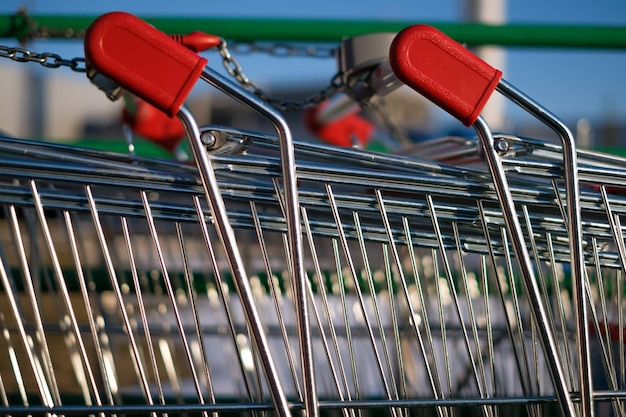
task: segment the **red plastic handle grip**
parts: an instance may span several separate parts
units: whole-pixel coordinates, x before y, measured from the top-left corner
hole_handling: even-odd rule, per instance
[[[183,45],[187,48],[196,53],[205,51],[219,46],[221,42],[221,38],[217,36],[198,31],[194,31],[185,35],[178,34],[170,35],[170,38]]]
[[[195,84],[207,63],[206,59],[189,50],[146,22],[130,14],[122,12],[113,12],[104,15],[95,20],[87,30],[85,38],[85,53],[88,64],[101,74],[117,82],[120,86],[148,102],[172,117],[177,113]]]
[[[415,25],[404,29],[395,37],[390,48],[390,64],[397,78],[423,95],[469,127],[476,121],[489,98],[497,86],[502,76],[501,71],[495,69],[470,52],[466,48],[435,28],[425,25]]]

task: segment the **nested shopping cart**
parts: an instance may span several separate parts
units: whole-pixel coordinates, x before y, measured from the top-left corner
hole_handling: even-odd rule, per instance
[[[85,43],[91,78],[111,94],[120,86],[183,121],[194,157],[193,163],[139,157],[6,137],[0,139],[0,237],[0,328],[0,413],[10,415],[252,414],[393,415],[623,415],[626,382],[624,296],[626,249],[621,218],[626,210],[626,159],[576,150],[570,133],[555,117],[501,79],[501,74],[440,33],[424,25],[407,28],[394,39],[389,60],[397,77],[478,131],[475,139],[449,138],[406,154],[385,154],[294,140],[282,116],[262,100],[213,71],[204,59],[133,16],[114,12],[98,19],[89,29]],[[215,125],[199,126],[182,103],[199,78],[268,118],[277,129],[274,135]],[[561,144],[493,132],[478,114],[496,88],[554,129],[562,139]]]

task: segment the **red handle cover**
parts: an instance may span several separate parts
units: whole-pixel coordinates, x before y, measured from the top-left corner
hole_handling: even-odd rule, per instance
[[[185,35],[178,34],[170,35],[170,38],[183,45],[187,48],[196,53],[205,51],[219,46],[221,42],[221,38],[217,36],[198,31],[194,31]]]
[[[305,112],[305,123],[309,130],[327,143],[337,146],[349,147],[353,147],[353,138],[357,139],[362,146],[367,145],[374,133],[375,129],[374,125],[365,119],[356,114],[356,111],[352,111],[336,119],[326,123],[321,123],[317,120],[317,116],[321,109],[329,104],[327,100],[320,105],[308,108]]]
[[[171,117],[177,113],[195,84],[207,63],[206,59],[201,57],[184,46],[171,39],[164,33],[133,15],[121,12],[113,12],[104,15],[95,20],[85,34],[85,53],[87,61],[96,71],[118,83],[122,87],[143,99],[161,110]]]
[[[470,52],[464,47],[435,28],[425,25],[415,25],[404,29],[395,37],[390,48],[390,64],[397,78],[423,95],[469,127],[474,123],[502,77],[501,71],[495,69]]]

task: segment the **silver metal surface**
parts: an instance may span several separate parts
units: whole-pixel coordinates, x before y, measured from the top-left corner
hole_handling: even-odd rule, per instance
[[[590,343],[588,326],[589,318],[586,289],[585,267],[584,263],[578,167],[574,137],[564,123],[546,109],[505,81],[501,81],[497,89],[507,97],[551,128],[558,135],[562,145],[563,156],[564,179],[566,186],[566,208],[567,212],[572,274],[576,315],[576,320],[579,354],[578,368],[581,400],[582,404],[581,411],[583,415],[590,417],[594,415],[592,388],[592,374],[590,352]]]
[[[253,337],[254,344],[259,351],[259,355],[277,413],[283,416],[289,416],[289,409],[286,397],[279,380],[275,364],[261,324],[261,320],[254,301],[245,268],[234,232],[227,216],[228,214],[219,190],[219,185],[215,176],[211,162],[204,150],[198,127],[192,115],[183,107],[179,112],[179,116],[185,127],[202,180],[206,198],[212,213],[218,234],[224,248],[237,289],[250,331]],[[200,388],[196,382],[197,393],[201,396]],[[164,264],[163,271],[167,271]],[[182,333],[182,327],[178,326]]]
[[[626,271],[624,235],[626,159],[513,135],[491,135],[487,126],[478,124],[479,138],[448,138],[433,142],[433,149],[412,148],[413,154],[393,155],[294,141],[278,115],[238,88],[209,73],[203,78],[275,121],[278,136],[212,125],[199,128],[185,108],[183,112],[197,165],[11,138],[0,139],[0,330],[0,412],[11,415],[46,414],[156,414],[241,412],[256,415],[332,411],[347,417],[381,412],[400,417],[421,410],[443,417],[470,410],[490,417],[518,408],[521,414],[541,415],[564,411],[566,415],[624,414],[626,331],[623,278]],[[581,310],[580,298],[584,293],[588,311]]]
[[[232,84],[218,73],[207,67],[200,77],[220,90],[255,110],[268,119],[274,126],[278,133],[280,153],[280,162],[282,170],[282,184],[284,192],[284,203],[283,208],[288,230],[289,256],[291,258],[290,271],[293,277],[295,306],[299,324],[300,355],[303,381],[303,392],[307,416],[314,417],[318,415],[318,409],[313,360],[309,311],[306,292],[307,278],[303,260],[303,243],[298,196],[297,179],[293,141],[290,130],[284,118],[280,113],[252,94]]]
[[[153,413],[246,411],[259,414],[275,408],[260,353],[271,351],[276,374],[290,413],[304,408],[299,353],[299,341],[287,223],[279,185],[283,175],[279,137],[213,126],[201,128],[221,134],[226,142],[248,143],[241,153],[209,156],[216,184],[246,274],[248,289],[267,348],[258,347],[235,284],[225,247],[219,238],[216,218],[197,168],[176,162],[108,154],[59,145],[14,139],[0,140],[0,204],[7,215],[0,220],[4,294],[0,300],[5,335],[0,342],[3,408],[9,414],[90,412],[106,414],[132,412],[138,403]],[[565,194],[560,146],[510,136],[510,151],[500,157],[519,218],[545,315],[540,327],[532,318],[531,298],[518,279],[521,273],[498,195],[486,167],[455,166],[407,156],[378,154],[294,141],[304,253],[316,387],[320,410],[336,409],[346,416],[384,408],[394,415],[425,407],[444,417],[461,404],[487,415],[497,414],[506,403],[536,414],[559,403],[539,337],[544,325],[554,337],[555,352],[575,408],[578,401],[570,391],[577,380],[578,345],[569,264],[571,260],[566,215],[561,206]],[[597,397],[601,389],[616,394],[625,387],[622,371],[624,344],[618,329],[624,324],[622,280],[626,256],[623,241],[624,198],[614,187],[626,180],[626,160],[578,151],[581,212],[587,293],[593,298],[588,326],[591,332],[594,404],[619,414],[624,409],[618,395]],[[55,272],[50,252],[59,260],[60,272]],[[56,276],[62,273],[66,295]],[[66,311],[73,310],[76,327]],[[590,179],[601,187],[588,187]]]
[[[541,293],[534,272],[532,260],[529,254],[522,229],[509,188],[505,173],[497,152],[491,132],[486,122],[480,116],[473,125],[483,145],[486,161],[493,176],[494,182],[502,208],[507,230],[512,240],[512,248],[515,254],[526,290],[529,294],[529,300],[533,317],[540,335],[540,341],[547,359],[554,387],[563,415],[568,416],[575,416],[574,405],[566,381],[563,368],[559,358],[558,348],[551,330],[547,312],[541,301]]]

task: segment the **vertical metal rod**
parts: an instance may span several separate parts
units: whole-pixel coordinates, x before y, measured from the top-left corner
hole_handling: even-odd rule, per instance
[[[177,222],[175,223],[179,247],[181,254],[181,258],[183,262],[183,270],[185,278],[185,283],[188,295],[187,299],[193,318],[199,352],[198,356],[204,373],[205,381],[208,392],[210,403],[215,405],[216,401],[214,390],[214,383],[210,370],[204,336],[201,327],[199,309],[197,305],[197,295],[194,286],[194,275],[191,268],[183,233],[181,223]],[[212,413],[212,417],[218,417],[218,413]]]
[[[285,352],[296,392],[300,396],[302,396],[301,388],[298,381],[296,369],[292,351],[289,341],[288,332],[285,324],[286,322],[282,312],[279,291],[276,287],[279,285],[271,267],[268,251],[262,229],[260,218],[256,209],[256,205],[254,201],[250,201],[250,206],[255,232],[256,232],[267,277],[269,289],[276,313],[279,327],[285,349]],[[286,254],[287,259],[290,254]]]
[[[36,354],[34,347],[27,333],[25,323],[25,318],[20,312],[19,301],[13,286],[10,281],[10,274],[9,269],[5,267],[5,263],[4,259],[0,259],[0,283],[3,287],[6,294],[11,311],[14,315],[18,333],[23,344],[27,359],[33,373],[42,403],[46,406],[53,407],[55,404],[51,391],[42,369],[39,359]],[[9,337],[8,330],[5,336]],[[17,368],[13,367],[14,371]]]
[[[403,229],[412,269],[414,275],[413,280],[419,301],[420,310],[419,312],[423,323],[420,330],[419,326],[412,326],[418,330],[415,332],[418,345],[424,364],[432,392],[436,400],[444,398],[443,388],[441,384],[442,379],[439,372],[434,356],[435,348],[431,329],[431,321],[429,317],[426,301],[417,263],[417,257],[415,253],[414,246],[412,239],[412,232],[407,217],[402,217]],[[413,303],[408,304],[410,316],[414,321],[418,314]],[[447,409],[441,407],[437,407],[437,412],[440,417],[448,417]],[[430,353],[427,353],[426,346],[421,333],[423,329]],[[401,286],[407,287],[407,280],[401,280]]]
[[[8,408],[9,406],[9,402],[6,389],[3,380],[1,373],[0,375],[0,406]],[[0,311],[0,320],[2,315]],[[10,346],[9,344],[9,348],[10,350]]]
[[[490,381],[492,388],[492,395],[497,396],[499,395],[496,381],[497,379],[496,375],[494,341],[493,333],[492,316],[490,302],[491,297],[489,291],[489,285],[486,255],[482,254],[480,256],[480,282],[483,288],[484,316],[483,316],[486,322],[488,351],[488,364],[491,377]],[[497,410],[494,410],[494,415],[498,415]]]
[[[391,375],[390,382],[394,398],[399,398],[398,389],[395,379],[393,378],[394,372],[388,345],[389,345],[385,333],[385,328],[381,314],[381,308],[379,304],[375,286],[374,279],[366,245],[364,236],[359,217],[358,212],[353,212],[354,226],[363,262],[363,270],[369,289],[371,304],[376,322],[379,332],[380,342],[388,374]],[[390,299],[393,299],[393,292],[389,292]],[[387,276],[388,281],[391,281],[391,276]],[[389,304],[393,307],[393,302]],[[400,345],[397,344],[398,350]]]
[[[67,231],[71,251],[75,266],[81,294],[85,305],[85,310],[96,354],[100,367],[103,379],[106,383],[103,386],[109,404],[114,404],[112,387],[117,385],[117,377],[108,370],[106,362],[98,333],[98,326],[95,315],[95,310],[88,293],[87,282],[82,266],[84,265],[79,252],[76,230],[72,221],[72,214],[68,211],[64,209],[63,214]]]
[[[573,402],[566,383],[564,372],[558,357],[558,350],[553,336],[549,329],[549,324],[546,311],[541,299],[541,294],[536,281],[533,266],[517,214],[514,203],[508,184],[502,163],[494,147],[494,140],[488,125],[480,116],[473,125],[484,149],[485,157],[492,175],[497,195],[500,202],[507,230],[511,238],[516,258],[520,266],[520,273],[527,291],[532,315],[540,334],[540,339],[546,358],[554,386],[555,393],[558,399],[563,415],[567,417],[572,417],[576,415]]]
[[[306,296],[307,278],[303,260],[303,242],[298,195],[295,159],[294,149],[290,129],[281,114],[258,97],[236,85],[212,69],[207,67],[200,77],[216,88],[257,111],[267,118],[274,126],[277,131],[280,142],[280,149],[283,184],[285,190],[286,216],[288,228],[288,238],[291,248],[291,261],[294,278],[294,298],[298,323],[305,409],[307,417],[317,417],[319,413],[318,401],[315,382],[312,341],[310,325],[309,309]]]
[[[216,285],[216,290],[221,300],[224,309],[224,313],[228,328],[228,331],[233,347],[237,349],[237,336],[234,324],[235,323],[228,300],[228,296],[224,288],[225,284],[221,276],[216,257],[211,240],[200,201],[198,196],[193,196],[194,207],[198,217],[198,221],[203,239],[205,243],[211,266],[214,273]],[[235,355],[238,363],[248,400],[252,402],[253,398],[250,383],[242,360],[241,355]],[[251,415],[255,416],[258,414],[254,413]]]
[[[523,215],[519,217],[524,219],[526,228],[528,235],[528,243],[532,251],[533,256],[536,261],[536,275],[541,293],[544,294],[544,299],[548,300],[548,287],[547,287],[545,275],[541,266],[538,246],[536,242],[535,235],[530,214],[526,205],[525,204],[521,207]],[[550,307],[546,311],[549,323],[550,323],[550,330],[556,339],[557,335],[558,335],[555,322],[555,315]],[[565,366],[566,376],[570,376],[570,384],[575,385],[572,366],[569,359],[569,356],[565,355]],[[565,344],[567,345],[567,339],[564,339]],[[563,355],[561,352],[559,356]]]
[[[361,399],[360,394],[360,386],[356,364],[354,344],[352,334],[349,315],[349,309],[346,294],[345,280],[343,275],[340,257],[339,245],[337,239],[332,238],[333,258],[335,262],[337,282],[336,283],[339,291],[341,310],[345,332],[346,344],[347,344],[354,391],[354,395],[356,399]]]
[[[475,359],[478,364],[478,369],[479,370],[484,393],[488,396],[488,392],[489,386],[487,380],[483,355],[478,332],[478,322],[473,304],[472,294],[470,292],[469,279],[462,248],[461,237],[457,222],[452,222],[452,226],[458,260],[460,265],[456,268],[460,273],[463,283],[467,307],[467,313],[469,316],[469,325],[473,338],[475,355]],[[490,416],[493,416],[494,408],[488,408]],[[458,298],[455,295],[454,299]]]
[[[604,284],[603,273],[600,262],[597,238],[593,236],[592,241],[592,246],[597,283],[595,288],[600,289],[599,293],[601,314],[604,323],[600,324],[600,317],[599,317],[594,304],[590,304],[590,310],[591,318],[597,335],[606,335],[598,337],[605,376],[609,390],[618,390],[617,376],[614,370],[619,369],[614,360],[614,353],[611,348],[612,342],[609,326],[608,313],[606,299],[604,292],[605,287]],[[624,405],[621,401],[613,400],[612,405],[615,415],[625,415]],[[591,287],[588,280],[587,292],[591,293]]]
[[[44,207],[35,180],[30,180],[30,186],[38,219],[41,226],[44,240],[49,253],[56,278],[63,298],[70,324],[74,334],[84,370],[87,374],[88,382],[96,403],[98,406],[102,405],[98,388],[93,370],[88,357],[87,350],[82,337],[80,327],[76,316],[60,262],[54,243],[51,231],[47,221]]]
[[[391,317],[392,328],[394,337],[394,343],[396,347],[396,356],[395,358],[399,375],[400,392],[399,393],[400,398],[407,398],[408,394],[407,379],[405,370],[404,359],[405,355],[402,348],[402,341],[400,333],[400,322],[398,316],[398,309],[396,302],[396,297],[394,287],[396,284],[396,275],[392,269],[392,263],[389,252],[388,245],[383,244],[381,248],[383,252],[383,261],[387,284],[387,290],[389,302],[389,309]],[[404,409],[404,415],[409,416],[409,409]]]
[[[6,320],[5,315],[0,304],[0,332],[5,345],[6,345],[7,353],[13,374],[15,384],[22,402],[23,406],[29,407],[29,400],[23,378],[23,374],[18,361],[16,352]],[[4,265],[4,261],[0,259],[0,273],[4,275],[7,270]],[[3,398],[3,402],[8,404],[8,400],[6,398],[6,391],[3,384],[3,389],[2,394]]]
[[[593,400],[593,392],[590,351],[590,340],[588,322],[588,308],[585,291],[585,269],[582,239],[583,241],[580,201],[580,196],[576,151],[574,137],[567,127],[554,115],[517,89],[502,79],[497,88],[501,93],[551,128],[560,137],[563,148],[564,176],[566,189],[570,254],[570,263],[574,293],[576,317],[576,329],[578,341],[579,357],[578,368],[580,380],[581,411],[584,416],[593,417],[594,413]]]
[[[445,383],[447,391],[445,394],[449,397],[453,397],[451,369],[450,364],[450,357],[447,338],[447,330],[441,282],[439,278],[439,268],[437,259],[437,251],[435,248],[431,248],[430,252],[431,254],[433,275],[432,276],[435,290],[439,323],[439,327],[441,343],[441,348],[444,372]]]
[[[416,320],[417,315],[414,309],[405,275],[402,266],[398,249],[395,243],[391,225],[385,204],[380,189],[376,189],[375,194],[381,219],[389,245],[390,251],[399,276],[399,282],[403,292],[406,304],[409,308],[411,320],[414,321],[413,330],[415,333],[424,358],[424,362],[435,397],[438,398],[437,393],[430,368],[428,356],[425,351],[421,333],[422,331],[417,324]],[[410,237],[408,223],[404,224],[405,235]],[[429,330],[426,332],[429,343],[432,349],[432,338]],[[445,411],[441,408],[437,408],[438,415],[443,416]],[[412,247],[410,238],[408,238],[409,246]],[[423,302],[419,304],[423,307],[426,306]],[[437,375],[436,366],[434,362],[435,372]],[[424,327],[429,327],[426,321]],[[418,279],[416,274],[415,280]],[[423,312],[427,309],[423,308]]]
[[[92,331],[92,338],[97,349],[101,350],[102,358],[102,362],[101,366],[104,380],[107,385],[105,388],[111,404],[121,403],[118,381],[118,374],[115,365],[114,354],[110,339],[106,337],[106,326],[102,309],[102,304],[98,302],[100,299],[97,293],[97,288],[92,271],[88,268],[81,268],[80,289],[85,304],[94,315],[94,328]],[[82,227],[78,227],[81,222],[80,216],[76,213],[69,212],[66,223],[69,234],[72,228],[71,235],[76,244],[76,253],[73,255],[77,260],[80,259],[80,265],[91,265],[88,248],[91,243],[90,239],[85,237],[85,230],[88,229],[87,224]],[[72,221],[77,227],[71,225]]]
[[[567,336],[567,317],[561,290],[559,275],[557,268],[558,263],[556,262],[552,234],[549,232],[546,233],[546,239],[549,256],[549,260],[551,267],[551,271],[553,278],[554,293],[556,297],[556,301],[559,314],[559,325],[563,342],[563,348],[570,377],[570,380],[574,381],[574,375],[573,377],[574,368],[571,362],[572,355],[570,353],[570,349]],[[533,250],[536,251],[536,243],[533,237]],[[554,323],[554,331],[556,335],[556,323]]]
[[[166,291],[171,303],[173,316],[178,330],[185,357],[188,363],[194,388],[200,404],[205,404],[198,374],[194,365],[193,357],[190,344],[186,334],[185,328],[180,311],[178,307],[176,296],[165,261],[165,256],[160,241],[152,211],[146,192],[143,189],[140,193],[141,199],[144,207],[145,215],[150,233],[160,266]],[[208,416],[207,411],[201,411],[204,417]]]
[[[465,348],[468,355],[469,365],[471,366],[475,382],[481,398],[486,398],[484,385],[480,381],[480,375],[477,366],[481,364],[480,360],[476,357],[472,350],[467,329],[465,325],[457,293],[456,286],[454,282],[452,270],[448,256],[447,256],[437,212],[431,194],[426,196],[427,204],[436,238],[440,252],[445,274],[450,292],[450,296],[453,302],[454,308],[458,318]],[[491,416],[490,410],[485,404],[481,408],[484,416],[487,417]],[[475,353],[479,355],[480,351]],[[481,373],[484,375],[484,371]]]
[[[393,399],[395,394],[390,386],[388,379],[383,366],[383,362],[376,340],[373,329],[374,327],[370,318],[367,312],[363,295],[365,293],[361,290],[352,254],[349,248],[347,237],[341,221],[339,210],[331,185],[327,182],[326,187],[326,191],[334,220],[336,224],[339,240],[351,275],[353,279],[353,284],[355,288],[355,292],[363,317],[370,343],[372,347],[375,358],[377,370],[381,378],[385,393],[388,399]],[[398,417],[397,409],[393,408],[389,411],[393,417]],[[338,275],[342,277],[341,269],[338,267]]]
[[[621,267],[616,274],[616,284],[618,323],[619,334],[618,335],[617,357],[619,358],[619,363],[615,366],[607,368],[607,372],[611,375],[607,378],[609,381],[619,378],[610,372],[610,369],[620,370],[620,375],[619,382],[612,386],[624,386],[624,342],[623,331],[622,299],[622,275],[626,266],[626,246],[621,228],[620,218],[618,213],[614,213],[611,207],[611,203],[605,186],[601,185],[600,190],[612,236],[617,248],[619,258]],[[608,315],[605,311],[603,314],[604,320],[606,338],[610,340],[610,334],[608,330]],[[597,271],[596,274],[600,279],[602,276],[599,260],[595,262]],[[594,252],[597,260],[597,244],[594,238],[593,243]],[[607,339],[607,345],[610,350],[611,342]],[[623,405],[621,402],[616,405],[623,409]],[[598,327],[598,322],[595,318],[593,321]],[[604,288],[600,283],[597,288]],[[598,329],[598,334],[602,333]]]
[[[31,305],[33,310],[33,318],[37,331],[37,338],[41,346],[42,359],[46,367],[46,371],[49,376],[50,384],[50,393],[54,396],[54,400],[50,404],[62,404],[58,388],[57,380],[52,363],[49,347],[42,319],[42,312],[40,309],[40,304],[33,283],[33,279],[27,257],[24,243],[20,229],[17,213],[15,206],[11,205],[9,208],[9,213],[11,228],[15,242],[16,248],[18,252],[24,280],[23,280],[26,291],[31,301]],[[12,291],[8,285],[5,289],[9,295],[10,302]],[[23,326],[19,319],[18,321],[19,328]],[[38,377],[36,379],[39,385]]]
[[[289,406],[284,391],[280,382],[278,372],[273,359],[270,348],[263,329],[261,319],[254,301],[252,291],[244,266],[234,231],[231,226],[228,218],[226,208],[209,158],[203,147],[200,137],[199,129],[192,115],[184,105],[179,111],[178,116],[185,128],[201,176],[206,198],[212,213],[220,240],[223,244],[224,249],[242,305],[246,319],[255,343],[259,350],[261,362],[278,415],[285,417],[290,416]]]
[[[126,217],[120,217],[122,232],[129,261],[130,270],[137,300],[137,305],[141,321],[144,331],[144,335],[154,378],[156,385],[160,404],[165,404],[165,399],[163,390],[163,386],[156,361],[156,356],[146,309],[146,305],[144,301],[136,262],[134,249],[131,242],[128,224]]]
[[[312,260],[314,267],[315,276],[317,281],[318,291],[324,312],[325,318],[327,322],[335,356],[341,377],[341,381],[345,390],[345,396],[349,402],[352,400],[344,364],[341,356],[338,337],[336,333],[336,329],[327,294],[327,289],[324,283],[324,276],[322,272],[316,247],[310,223],[308,219],[306,208],[302,206],[301,210],[304,227],[309,245]],[[337,383],[338,394],[341,400],[344,398],[340,387]],[[331,357],[327,355],[331,369],[334,369]],[[320,323],[320,330],[323,334],[323,328]],[[351,415],[355,415],[354,410],[351,410]],[[326,338],[322,335],[323,340]]]
[[[104,231],[98,210],[90,187],[88,184],[85,188],[85,192],[97,238],[102,251],[103,258],[118,305],[120,314],[128,337],[131,354],[138,373],[139,380],[142,391],[149,406],[154,404],[146,372],[143,367],[139,350],[139,346],[135,337],[128,312],[125,305],[122,292],[113,263],[113,259],[110,252],[104,233]],[[155,416],[155,413],[150,414]]]

